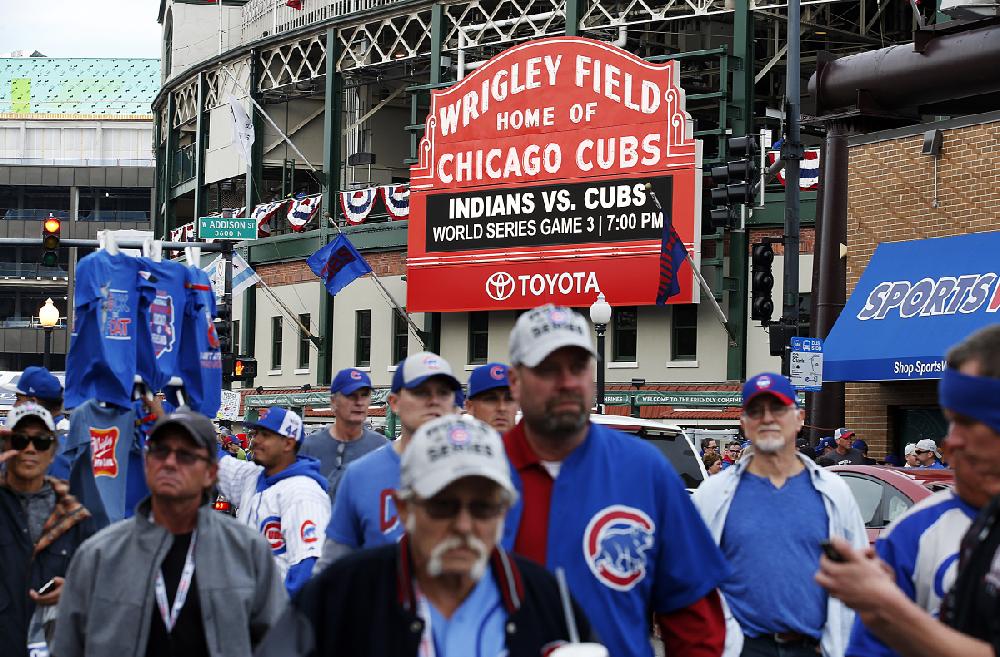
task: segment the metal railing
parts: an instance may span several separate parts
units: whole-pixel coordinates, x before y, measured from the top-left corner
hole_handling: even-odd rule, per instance
[[[25,317],[14,316],[0,319],[0,328],[42,328],[40,323],[38,317]],[[60,317],[58,323],[52,328],[65,328],[67,325],[67,318]]]
[[[148,210],[117,210],[104,209],[100,210],[78,210],[78,221],[125,222],[149,222],[152,213]],[[0,220],[42,221],[52,215],[64,221],[70,221],[69,211],[46,208],[0,208]]]
[[[39,221],[48,218],[50,214],[62,220],[69,221],[69,210],[45,208],[0,208],[0,220],[12,220]]]
[[[66,270],[59,266],[53,267],[47,267],[37,263],[31,262],[0,262],[0,277],[22,277],[65,278],[69,275]]]
[[[196,150],[197,144],[193,143],[179,148],[173,153],[174,161],[172,169],[173,175],[172,185],[178,185],[195,177],[195,166]]]
[[[283,33],[339,16],[347,15],[393,4],[393,0],[302,0],[302,9],[298,10],[287,6],[286,0],[250,0],[242,7],[242,44],[246,45],[266,37]]]

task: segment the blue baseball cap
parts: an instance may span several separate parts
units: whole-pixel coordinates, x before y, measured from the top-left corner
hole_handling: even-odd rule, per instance
[[[339,371],[335,377],[330,387],[330,394],[340,393],[346,395],[348,395],[360,389],[373,387],[369,376],[363,371],[353,368],[346,368]]]
[[[284,437],[294,439],[298,442],[302,441],[304,436],[303,421],[298,414],[290,410],[276,406],[260,410],[257,421],[246,424],[248,428],[264,428]]]
[[[790,381],[785,377],[779,374],[766,372],[757,375],[747,380],[742,389],[742,406],[744,410],[754,398],[764,394],[770,394],[787,406],[792,406],[797,404],[795,391]]]
[[[446,360],[437,354],[424,351],[409,356],[398,363],[392,381],[391,392],[398,393],[402,388],[411,389],[417,387],[431,377],[444,377],[455,390],[461,390],[461,384],[454,375],[450,366]]]
[[[473,398],[482,393],[498,388],[510,388],[508,376],[509,367],[505,363],[493,362],[481,366],[474,369],[470,375],[468,385],[468,397]]]
[[[16,385],[3,386],[3,390],[9,393],[14,393],[46,400],[55,400],[63,398],[63,388],[59,381],[47,368],[38,366],[29,366],[22,373]]]
[[[836,442],[832,436],[828,436],[821,438],[816,447],[816,455],[820,457],[827,448],[834,449],[836,448]]]

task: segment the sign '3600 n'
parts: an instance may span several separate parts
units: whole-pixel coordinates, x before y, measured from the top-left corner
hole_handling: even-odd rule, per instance
[[[587,307],[602,290],[613,305],[646,305],[655,303],[660,244],[665,222],[671,223],[698,263],[701,148],[692,135],[676,63],[651,64],[609,44],[577,37],[558,37],[525,43],[501,53],[451,88],[434,92],[417,163],[411,171],[407,306],[414,311],[492,310],[525,308],[548,302]],[[698,292],[689,266],[680,270],[681,291],[670,303],[698,302]],[[665,211],[661,214],[644,188],[649,181]]]

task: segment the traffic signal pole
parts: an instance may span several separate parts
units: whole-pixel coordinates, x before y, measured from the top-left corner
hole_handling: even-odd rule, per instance
[[[786,91],[786,134],[781,151],[781,157],[785,164],[786,177],[785,194],[783,309],[781,323],[785,329],[782,333],[782,373],[787,376],[790,371],[790,346],[788,338],[797,335],[799,318],[800,187],[800,163],[803,152],[800,131],[800,0],[788,0]]]
[[[225,263],[224,286],[224,295],[223,304],[227,307],[227,311],[222,316],[222,321],[228,324],[224,333],[230,337],[222,354],[223,364],[223,390],[232,390],[233,373],[232,368],[227,364],[233,362],[233,340],[232,321],[233,309],[232,276],[234,245],[232,241],[224,240],[222,244],[222,253]],[[229,359],[224,351],[228,351]]]

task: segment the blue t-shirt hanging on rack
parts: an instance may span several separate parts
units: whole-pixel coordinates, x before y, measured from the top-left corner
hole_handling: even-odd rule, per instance
[[[112,255],[103,249],[82,258],[77,265],[74,301],[75,312],[66,367],[65,407],[73,409],[89,399],[97,399],[124,408],[130,407],[136,371],[136,355],[141,317],[145,317],[145,308],[152,298],[154,290],[140,274],[143,266],[142,260],[123,254]]]
[[[206,273],[197,267],[187,267],[186,291],[188,295],[179,352],[179,371],[184,383],[184,390],[189,407],[211,418],[215,418],[221,403],[222,375],[222,364],[219,338],[215,329],[214,319],[216,311],[216,302],[210,279]]]
[[[185,284],[188,278],[187,267],[177,262],[166,260],[158,262],[148,258],[140,258],[143,270],[140,275],[153,291],[144,320],[140,328],[137,349],[137,372],[154,392],[163,390],[171,378],[179,375],[179,359],[184,317],[188,296]]]

